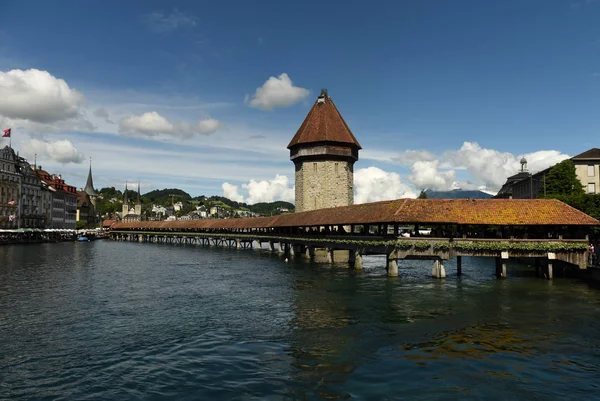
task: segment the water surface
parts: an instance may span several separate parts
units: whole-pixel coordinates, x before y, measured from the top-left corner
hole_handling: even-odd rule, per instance
[[[463,258],[463,277],[457,278],[452,260],[446,264],[447,280],[431,279],[431,262],[411,261],[400,263],[398,279],[386,278],[383,258],[365,257],[363,273],[350,272],[342,263],[331,268],[299,259],[286,263],[282,258],[264,251],[99,241],[88,243],[74,243],[0,246],[0,399],[192,399],[350,399],[373,400],[398,399],[595,399],[600,393],[600,291],[579,280],[562,278],[551,281],[536,278],[523,266],[509,265],[507,280],[495,280],[493,260]]]

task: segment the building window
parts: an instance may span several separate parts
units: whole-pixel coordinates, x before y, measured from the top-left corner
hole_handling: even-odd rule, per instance
[[[313,163],[313,171],[316,172],[317,172],[317,163]]]
[[[590,194],[594,194],[596,193],[595,184],[596,183],[588,183],[588,193]]]
[[[335,163],[334,167],[336,175],[337,173],[338,175],[338,163]]]
[[[588,165],[588,177],[594,177],[595,175],[595,165]]]

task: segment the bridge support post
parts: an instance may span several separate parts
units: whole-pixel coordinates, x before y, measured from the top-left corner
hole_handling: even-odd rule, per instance
[[[334,249],[330,248],[328,248],[326,249],[327,259],[327,263],[333,264],[334,262]]]
[[[395,249],[393,251],[386,255],[387,264],[386,268],[388,277],[396,277],[398,276],[398,272],[397,253]]]
[[[238,239],[234,240],[236,241],[236,249],[240,249],[242,248],[241,243],[242,242]]]
[[[294,245],[290,243],[288,244],[286,244],[287,250],[287,252],[290,257],[294,257],[295,255],[295,245]]]
[[[307,246],[306,248],[305,255],[306,259],[311,260],[309,261],[314,261],[315,257],[315,248],[311,246]]]
[[[273,241],[269,241],[269,251],[273,253],[275,252],[275,248],[274,243]]]
[[[281,254],[285,253],[285,243],[281,242],[279,242],[278,245],[278,253]]]
[[[457,276],[461,276],[462,274],[462,256],[458,256],[456,257],[457,271]]]
[[[442,259],[436,259],[434,262],[432,272],[432,277],[435,278],[441,279],[446,278],[446,274]]]
[[[546,277],[549,281],[553,279],[553,262],[556,258],[556,257],[555,253],[549,251],[546,269]]]
[[[349,262],[350,267],[356,270],[362,270],[362,256],[358,250],[350,250],[349,253],[349,259],[348,264]]]

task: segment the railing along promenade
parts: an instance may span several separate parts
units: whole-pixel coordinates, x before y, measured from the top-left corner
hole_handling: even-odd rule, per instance
[[[462,274],[462,256],[483,256],[496,258],[496,272],[499,277],[505,277],[508,258],[535,258],[544,267],[546,277],[552,278],[553,262],[560,261],[587,268],[587,230],[600,222],[556,200],[425,200],[403,199],[397,200],[319,210],[272,217],[239,219],[157,222],[117,223],[111,226],[111,239],[144,242],[154,242],[246,248],[267,244],[269,249],[294,257],[302,254],[313,259],[317,250],[324,251],[328,261],[332,262],[341,255],[339,251],[349,251],[343,256],[353,268],[361,269],[363,255],[380,254],[386,255],[386,269],[389,276],[398,276],[397,259],[429,259],[434,261],[432,276],[440,278],[445,277],[444,261],[456,257],[458,274]],[[424,237],[403,237],[399,231],[408,226],[417,234],[420,227],[429,227],[435,232],[451,232],[446,238]],[[493,227],[502,238],[474,238]],[[516,233],[525,233],[531,238],[525,239],[510,238]],[[546,239],[549,232],[557,238]]]

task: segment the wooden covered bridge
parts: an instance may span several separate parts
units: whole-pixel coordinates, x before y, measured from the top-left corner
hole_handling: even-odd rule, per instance
[[[560,261],[586,269],[588,257],[588,234],[591,228],[600,224],[597,220],[557,200],[519,200],[499,199],[483,200],[461,199],[444,200],[436,199],[401,199],[317,210],[269,217],[252,218],[114,223],[111,227],[110,237],[115,240],[174,243],[245,248],[267,245],[272,252],[276,249],[290,257],[304,255],[308,258],[314,258],[316,249],[325,250],[330,262],[344,254],[352,268],[361,269],[362,255],[383,254],[387,256],[386,270],[389,276],[398,276],[397,259],[433,259],[432,276],[445,278],[444,261],[456,257],[460,276],[462,256],[483,256],[496,258],[496,275],[506,277],[506,263],[509,258],[534,258],[544,266],[546,277],[551,278],[553,262]]]

